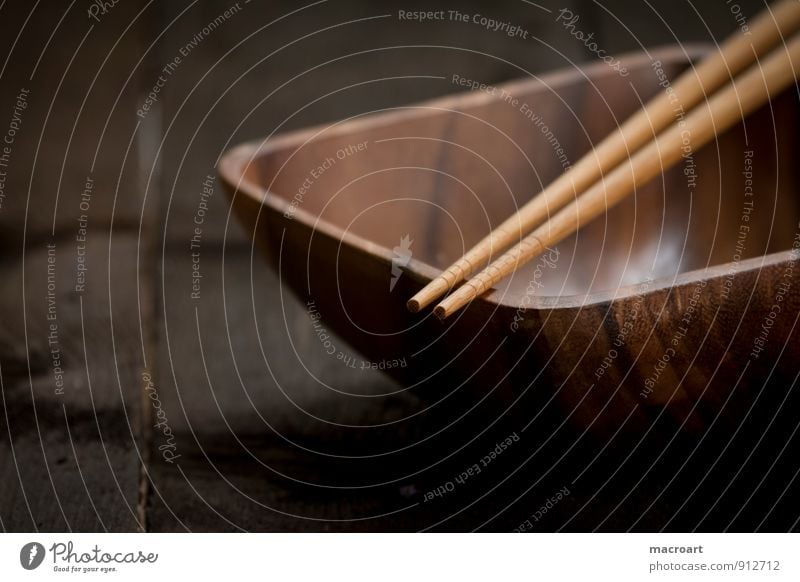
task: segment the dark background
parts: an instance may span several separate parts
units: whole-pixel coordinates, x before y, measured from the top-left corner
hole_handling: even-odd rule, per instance
[[[200,42],[168,78],[153,109],[142,119],[136,115],[164,65],[233,2],[139,2],[120,0],[96,21],[88,17],[89,2],[6,1],[1,7],[0,132],[5,132],[21,87],[31,91],[13,146],[0,216],[0,344],[0,528],[5,531],[362,530],[513,530],[565,485],[571,493],[534,526],[536,530],[785,530],[797,527],[795,466],[780,470],[794,446],[791,438],[767,443],[737,442],[735,449],[699,451],[682,473],[679,448],[656,442],[647,445],[662,454],[643,458],[601,457],[584,479],[571,483],[593,457],[561,461],[559,449],[524,440],[481,478],[432,504],[421,497],[472,464],[516,427],[504,426],[475,440],[470,427],[454,437],[430,439],[398,467],[392,444],[428,438],[437,428],[414,395],[335,398],[288,355],[287,336],[312,372],[340,390],[368,396],[394,391],[391,381],[378,372],[348,369],[322,352],[303,307],[283,292],[264,263],[255,263],[252,274],[267,315],[256,323],[250,302],[251,245],[233,219],[219,182],[215,186],[202,240],[203,297],[199,308],[187,298],[191,275],[189,240],[202,186],[223,151],[245,140],[454,92],[449,81],[418,77],[460,75],[490,83],[575,65],[596,58],[554,21],[555,11],[569,7],[612,55],[672,43],[719,41],[738,26],[729,3],[719,0],[690,3],[679,0],[406,3],[331,0],[315,3],[239,1],[240,10]],[[523,26],[535,37],[524,41],[458,22],[401,23],[396,11],[422,8],[477,12]],[[57,324],[65,381],[63,395],[54,392],[47,314],[47,244],[55,244]],[[76,234],[80,197],[88,175],[94,180],[88,228],[86,291],[75,293]],[[158,450],[166,438],[152,427],[153,403],[142,375],[150,373],[179,458],[168,464]],[[743,14],[752,16],[764,2],[738,0]],[[265,368],[257,335],[272,358]]]

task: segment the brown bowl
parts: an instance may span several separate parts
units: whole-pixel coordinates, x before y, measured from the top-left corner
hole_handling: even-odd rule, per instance
[[[717,421],[740,422],[755,398],[780,400],[780,389],[793,382],[798,369],[798,344],[793,337],[798,315],[800,199],[798,195],[798,106],[795,90],[789,91],[601,217],[442,324],[428,312],[410,314],[404,304],[411,295],[595,144],[660,88],[660,69],[671,79],[705,51],[700,47],[670,47],[623,58],[629,76],[624,78],[601,62],[490,88],[362,116],[237,147],[226,154],[219,167],[241,221],[286,282],[317,317],[364,355],[364,360],[438,403],[458,391],[508,407],[532,389],[574,427],[614,434],[623,426],[641,430],[660,417],[686,430],[702,429]],[[522,410],[533,418],[537,409]]]

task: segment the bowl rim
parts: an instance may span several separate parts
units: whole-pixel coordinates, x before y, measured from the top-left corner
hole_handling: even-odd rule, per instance
[[[375,110],[348,118],[249,141],[231,148],[220,157],[216,171],[229,188],[233,205],[239,193],[283,216],[291,207],[289,200],[246,178],[248,168],[256,160],[288,146],[302,145],[323,132],[329,138],[359,130],[384,126],[411,118],[438,114],[444,110],[462,109],[479,106],[498,99],[481,91],[462,91],[412,104]],[[688,286],[732,273],[739,275],[796,260],[798,255],[792,248],[755,257],[713,265],[611,289],[573,295],[533,295],[524,307],[500,290],[493,288],[477,299],[493,308],[509,308],[514,310],[571,309],[652,294],[672,288]],[[354,233],[345,231],[333,223],[305,210],[300,205],[292,208],[292,218],[311,230],[325,235],[355,250],[362,250],[391,266],[393,255],[390,249]],[[581,77],[595,79],[617,74],[602,62],[592,62],[573,68],[564,68],[492,85],[513,92],[519,88],[545,87],[551,91],[573,82]],[[687,43],[682,45],[671,44],[650,49],[646,53],[640,51],[623,54],[619,58],[629,68],[636,68],[654,61],[673,62],[693,61],[711,50],[711,45],[704,43]],[[440,269],[412,257],[403,271],[424,285],[441,273]]]

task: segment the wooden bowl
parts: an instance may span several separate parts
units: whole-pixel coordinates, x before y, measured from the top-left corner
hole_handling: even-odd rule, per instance
[[[543,405],[576,428],[615,434],[622,428],[641,431],[660,418],[685,431],[701,430],[717,422],[741,422],[755,400],[778,402],[798,371],[798,342],[794,340],[800,281],[798,265],[798,109],[795,91],[790,91],[659,178],[442,324],[427,311],[411,315],[404,306],[409,297],[596,143],[665,84],[662,73],[671,79],[705,51],[702,47],[672,47],[625,57],[626,78],[601,62],[482,90],[474,90],[422,104],[388,110],[236,147],[224,156],[219,168],[239,217],[285,281],[316,317],[360,352],[367,365],[382,369],[437,404],[457,393],[470,394],[473,403],[489,401],[534,419]],[[539,404],[522,406],[525,395],[536,392]],[[454,91],[463,91],[465,81],[453,78]]]

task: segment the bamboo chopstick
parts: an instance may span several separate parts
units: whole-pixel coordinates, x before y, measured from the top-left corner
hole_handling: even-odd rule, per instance
[[[800,34],[795,34],[786,45],[775,49],[766,59],[754,65],[731,84],[689,114],[682,123],[671,127],[593,186],[575,201],[563,209],[484,270],[436,306],[434,313],[441,318],[445,318],[502,279],[521,265],[538,255],[547,247],[557,243],[626,197],[637,187],[658,175],[682,159],[686,133],[690,134],[689,143],[692,153],[766,102],[775,94],[796,80],[796,69],[800,71]]]
[[[674,118],[674,98],[687,111],[733,76],[754,62],[758,57],[784,37],[793,34],[800,26],[800,2],[796,0],[781,0],[763,11],[753,20],[749,35],[734,34],[722,44],[719,51],[710,55],[680,76],[672,85],[674,96],[665,91],[658,95],[541,192],[493,231],[407,302],[409,311],[417,312],[447,292],[459,282],[488,262],[492,255],[507,248],[545,220],[553,213],[589,187],[629,156],[631,152],[641,147],[672,122]]]

